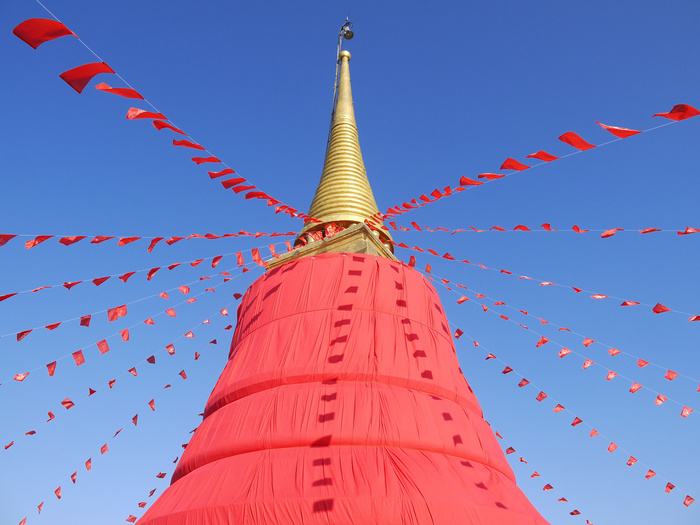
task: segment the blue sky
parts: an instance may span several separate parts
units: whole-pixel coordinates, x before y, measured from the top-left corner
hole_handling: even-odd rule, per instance
[[[89,47],[178,126],[262,190],[306,212],[321,173],[332,95],[336,34],[348,14],[354,23],[355,39],[349,43],[354,101],[365,165],[381,210],[499,167],[508,156],[520,160],[540,149],[561,156],[576,151],[556,139],[571,130],[597,146],[614,138],[594,122],[645,130],[667,122],[650,116],[682,103],[699,107],[697,2],[475,3],[330,3],[126,2],[107,4],[83,1],[45,4]],[[645,306],[620,308],[617,299],[595,300],[569,286],[700,315],[697,272],[700,236],[661,232],[641,236],[639,229],[683,230],[698,223],[696,157],[700,121],[696,117],[489,183],[424,207],[395,221],[454,229],[551,225],[560,232],[395,232],[395,240],[514,272],[512,276],[401,249],[398,257],[418,256],[419,267],[491,298],[488,313],[437,285],[451,322],[482,344],[477,349],[465,335],[455,343],[462,367],[491,424],[517,452],[509,456],[521,488],[550,523],[698,523],[700,506],[683,507],[686,493],[700,498],[697,412],[681,419],[679,403],[698,409],[698,382],[681,376],[669,383],[660,368],[640,368],[627,355],[608,356],[609,345],[695,379],[700,377],[697,343],[700,325],[675,312],[655,315]],[[137,505],[155,487],[161,494],[226,359],[238,291],[242,293],[260,273],[256,269],[225,283],[217,272],[236,269],[234,253],[268,245],[269,238],[195,239],[146,251],[147,242],[59,245],[55,238],[27,251],[22,236],[1,247],[0,294],[162,266],[150,282],[141,271],[124,284],[114,277],[98,288],[89,283],[20,295],[0,304],[0,444],[16,443],[1,453],[0,522],[85,524],[142,515]],[[192,151],[172,147],[173,133],[123,118],[129,108],[147,105],[93,90],[98,82],[125,87],[115,75],[100,75],[78,96],[57,75],[96,58],[69,36],[32,49],[10,33],[23,19],[48,16],[39,4],[28,0],[0,2],[0,63],[3,67],[1,234],[164,236],[212,233],[295,231],[301,223],[227,191],[189,160]],[[139,300],[124,319],[108,324],[105,313],[95,314],[89,329],[69,321],[53,331],[37,330],[18,343],[10,334]],[[500,374],[504,363],[483,359],[490,351],[538,387],[516,387],[520,377]],[[601,366],[582,370],[583,355],[621,374],[609,383]],[[548,326],[493,303],[496,299],[550,321]],[[498,318],[494,310],[552,339],[535,349],[539,335]],[[554,403],[534,401],[540,389],[572,412],[552,413]],[[569,426],[574,413],[607,437],[589,438],[586,425]],[[583,347],[580,336],[558,331],[554,324],[607,344]],[[190,283],[190,295],[170,290],[168,301],[155,294]],[[101,357],[93,343],[107,337],[112,350]],[[82,348],[87,362],[76,368],[69,354]],[[165,265],[205,258],[205,263],[166,270]],[[52,379],[41,366],[63,356]],[[648,387],[632,395],[624,376]],[[130,326],[130,342],[118,342],[114,334]],[[650,388],[671,398],[657,408]],[[601,240],[600,230],[631,229]],[[14,373],[33,371],[21,384],[11,380]],[[580,354],[557,358],[562,344]],[[67,412],[59,403],[67,396],[77,404]],[[626,451],[607,452],[608,437]],[[178,351],[169,357],[163,347],[173,341]],[[666,495],[662,477],[678,487]],[[646,481],[644,463],[659,475]],[[226,255],[214,270],[209,260],[216,255]],[[599,232],[573,233],[572,224]],[[64,496],[58,502],[52,492],[60,485]],[[178,304],[199,292],[195,304]],[[625,466],[629,453],[640,463]],[[567,286],[537,286],[543,280]],[[174,306],[177,318],[162,314]],[[49,409],[57,418],[45,425]],[[143,361],[156,354],[156,366]],[[155,327],[140,322],[153,316]],[[82,465],[91,456],[92,472]],[[541,491],[546,482],[558,491]],[[217,313],[228,304],[229,317]],[[155,398],[155,413],[145,404]],[[195,339],[181,337],[192,328]]]

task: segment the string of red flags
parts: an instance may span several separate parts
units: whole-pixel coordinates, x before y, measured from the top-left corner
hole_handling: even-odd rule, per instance
[[[667,113],[656,113],[652,117],[662,117],[672,121],[644,130],[636,130],[595,122],[603,129],[616,137],[610,141],[595,145],[587,141],[572,131],[567,132],[558,137],[560,141],[572,147],[577,151],[556,155],[540,150],[525,157],[525,159],[535,159],[542,162],[535,164],[525,164],[513,158],[507,158],[501,165],[499,171],[504,171],[508,173],[482,173],[473,178],[462,176],[454,189],[448,186],[443,190],[436,189],[428,196],[424,194],[407,202],[390,207],[383,213],[378,213],[370,218],[376,221],[390,219],[457,193],[469,189],[531,169],[598,147],[604,146],[644,132],[649,132],[667,125],[694,117],[700,114],[699,110],[687,104],[677,104]]]
[[[148,357],[142,359],[113,379],[108,381],[107,386],[107,392],[112,390],[117,381],[129,375],[135,377],[139,377],[138,370],[143,366],[156,365],[160,354],[166,353],[171,356],[175,354],[175,344],[185,338],[190,339],[195,338],[194,332],[201,328],[202,325],[209,325],[211,316],[203,322],[193,327],[184,334],[177,337],[165,346]],[[87,395],[80,399],[74,400],[67,398],[60,402],[63,408],[67,411],[79,404],[80,405],[99,391],[90,387]],[[34,436],[42,427],[56,418],[56,414],[52,411],[48,411],[48,419],[22,435],[25,437]],[[183,370],[177,374],[183,380],[187,380],[187,372]],[[18,438],[14,438],[10,443],[5,446],[5,450],[9,450]],[[155,401],[151,400],[148,404],[152,411],[155,411]],[[217,345],[216,338],[207,343],[207,347],[212,344]],[[232,325],[227,325],[221,332],[233,329]],[[195,352],[194,359],[196,362],[200,356],[199,352]],[[235,303],[227,303],[223,310]],[[132,422],[136,425],[137,415]],[[171,386],[169,383],[164,389]],[[219,314],[224,315],[219,309]],[[53,376],[52,372],[48,376]],[[105,389],[100,389],[100,391],[105,391]],[[60,415],[62,411],[57,412]]]
[[[129,87],[113,87],[104,82],[97,84],[94,89],[126,98],[144,100],[154,111],[147,111],[132,107],[127,114],[127,119],[153,119],[153,124],[156,130],[168,129],[193,140],[173,139],[172,143],[174,147],[183,147],[205,152],[208,156],[191,158],[198,165],[206,163],[219,163],[225,167],[221,172],[236,173],[231,167],[222,161],[166,117],[150,102],[113,69],[73,32],[69,29],[42,4],[38,2],[54,19],[29,19],[22,22],[14,28],[13,33],[34,49],[45,42],[72,34],[98,61],[77,66],[64,72],[59,75],[70,87],[80,94],[93,78],[101,74],[113,74]],[[234,188],[236,194],[246,191],[244,200],[259,199],[267,201],[267,206],[275,206],[275,213],[288,213],[291,217],[303,219],[306,223],[318,221],[260,190],[255,185],[249,184],[245,186],[239,185]]]
[[[456,302],[462,304],[469,301],[481,307],[482,312],[491,312],[503,320],[514,324],[533,333],[539,338],[536,347],[540,347],[549,342],[557,343],[538,332],[512,318],[492,308],[497,306],[509,309],[537,321],[542,325],[549,325],[560,332],[564,332],[581,337],[581,345],[587,348],[593,345],[601,345],[612,357],[622,355],[634,360],[637,366],[641,368],[652,366],[662,371],[665,379],[672,381],[679,377],[684,378],[698,385],[697,389],[700,393],[700,380],[672,370],[666,367],[588,337],[571,329],[546,320],[534,314],[530,311],[513,306],[473,290],[469,294],[467,286],[440,277],[440,284],[450,291],[460,296]],[[570,354],[577,355],[590,364],[586,368],[592,364],[602,367],[607,373],[606,380],[611,380],[620,374],[588,359],[585,355],[563,346],[558,356],[562,358]],[[694,410],[675,401],[683,407],[682,414],[684,418]],[[619,376],[630,380],[635,386],[634,393],[643,387],[638,383],[624,376]],[[450,288],[450,284],[465,290],[458,292]],[[494,301],[489,308],[482,300],[489,300]],[[657,395],[669,399],[657,392],[650,390]]]
[[[531,228],[522,224],[517,225],[511,229],[509,229],[496,225],[489,228],[480,229],[470,226],[468,228],[450,229],[443,227],[432,228],[425,225],[422,227],[414,221],[408,226],[404,225],[398,225],[393,221],[388,223],[394,231],[448,232],[452,235],[462,232],[475,233],[479,233],[495,231],[504,232],[568,232],[570,231],[581,234],[590,232],[595,233],[600,233],[601,238],[609,238],[614,237],[617,232],[648,234],[656,232],[673,232],[679,235],[686,235],[700,232],[700,228],[695,228],[687,226],[683,229],[662,229],[651,227],[639,229],[625,229],[621,228],[601,229],[584,229],[576,225],[569,229],[560,229],[552,228],[551,223],[544,223],[538,228]]]
[[[76,281],[65,281],[61,284],[55,284],[42,286],[29,290],[24,290],[0,295],[0,302],[20,294],[33,293],[48,289],[63,288],[70,290],[76,285],[91,283],[95,286],[99,286],[111,278],[115,277],[125,283],[135,274],[146,273],[147,282],[151,280],[160,269],[166,268],[170,271],[182,265],[188,264],[194,268],[210,258],[173,263],[162,267],[147,268],[93,278],[89,278]],[[244,267],[243,272],[251,271],[247,268],[246,259],[249,253],[255,263],[261,266],[265,264],[260,255],[260,249],[265,249],[264,245],[259,247],[237,252],[231,252],[216,256],[211,259],[211,265],[214,269],[224,257],[236,255],[238,267]],[[268,245],[271,256],[278,257],[277,248],[284,246],[288,252],[294,249],[289,240]],[[52,324],[45,327],[50,330],[58,327]],[[0,335],[2,337],[10,334]]]
[[[486,306],[480,299],[493,299],[480,293],[472,291],[473,298],[463,294],[469,294],[467,287],[461,284],[455,283],[444,278],[440,278],[440,284],[453,293],[460,296],[457,300],[457,304],[463,304],[468,301],[479,306],[481,311],[493,313],[501,319],[519,326],[533,333],[538,339],[534,347],[539,348],[551,342],[554,346],[560,344],[553,340],[521,323]],[[627,376],[618,373],[590,359],[581,353],[561,345],[561,349],[558,353],[558,357],[563,358],[571,354],[575,355],[583,359],[583,368],[587,369],[594,365],[603,369],[606,373],[605,379],[609,381],[619,376],[631,383],[630,392],[635,393],[644,387],[655,396],[654,402],[658,406],[669,400],[682,408],[680,414],[682,418],[687,418],[695,410],[680,402],[642,385]],[[516,310],[523,315],[537,318],[543,325],[551,323],[526,311],[507,305],[502,301],[496,301],[492,306],[502,306]],[[576,335],[580,335],[583,339],[582,344],[586,349],[597,341],[576,333],[567,328],[559,327],[559,331],[566,331]],[[655,364],[658,369],[665,370],[664,378],[671,381],[682,374]],[[636,359],[637,366],[644,367],[652,363],[651,362],[627,354]],[[598,343],[606,347],[611,356],[624,353],[615,348]],[[453,335],[458,339],[463,333],[459,328]],[[463,289],[458,292],[450,287],[450,284]],[[697,383],[697,379],[682,375],[686,378]]]
[[[517,450],[511,446],[505,448],[502,446],[505,455],[508,460],[517,465],[529,465],[529,462],[524,457],[519,456],[517,460],[515,459]],[[550,483],[546,483],[541,490],[546,491],[552,491],[552,495],[557,498],[557,501],[563,503],[569,503],[566,497]],[[532,475],[529,476],[530,479],[534,479],[542,477],[539,471],[535,470]],[[568,513],[572,516],[582,515],[578,509],[574,509]],[[500,432],[494,431],[497,438],[504,441],[504,439]],[[586,523],[588,525],[594,525],[587,518]]]
[[[99,447],[99,456],[90,456],[84,463],[85,473],[89,473],[92,469],[93,465],[93,457],[98,458],[110,452],[110,446],[117,437],[124,430],[131,427],[138,428],[139,416],[141,415],[137,412],[129,421],[124,423],[118,430]],[[76,485],[79,479],[83,479],[83,464],[77,469],[69,476],[72,485]],[[153,497],[158,490],[158,486],[150,490],[146,498],[137,504],[138,509],[144,509],[148,504],[148,499]],[[63,486],[59,485],[53,492],[51,499],[61,500],[64,497]],[[144,404],[150,408],[146,413],[155,412],[155,403],[156,397],[154,396],[151,400]],[[167,468],[165,472],[160,470],[153,476],[157,480],[164,480],[167,475]],[[167,384],[159,391],[170,390],[183,381],[177,381],[171,384]],[[42,501],[37,507],[39,515],[44,509],[45,501]],[[137,518],[133,515],[129,515],[127,522],[135,522]],[[184,370],[178,374],[184,381],[186,377]],[[198,360],[200,354],[195,351],[194,361]],[[28,518],[24,517],[19,523],[27,523]],[[188,443],[184,443],[181,447],[185,448]],[[178,457],[172,462],[177,464]],[[195,433],[196,428],[189,433]],[[6,450],[10,447],[5,447]]]
[[[206,239],[210,240],[226,238],[234,238],[248,236],[255,238],[266,237],[295,236],[298,232],[285,232],[281,233],[275,232],[271,233],[259,232],[252,233],[242,230],[237,233],[227,233],[220,235],[209,233],[203,235],[194,233],[186,236],[172,236],[168,237],[164,236],[151,237],[145,236],[114,236],[98,235],[94,236],[78,235],[65,236],[53,235],[18,234],[0,234],[0,246],[3,246],[15,238],[29,238],[25,242],[25,248],[30,249],[52,238],[56,238],[59,244],[66,246],[70,246],[91,237],[90,244],[100,244],[106,241],[117,239],[117,246],[125,246],[139,240],[150,241],[147,250],[150,253],[156,245],[162,241],[166,244],[170,246],[182,240],[201,239]]]
[[[164,315],[168,317],[177,317],[175,307],[196,302],[196,298],[208,292],[215,292],[216,288],[232,280],[243,272],[236,276],[224,278],[221,283],[212,286],[199,293],[185,299],[164,311],[158,313],[140,322],[135,323],[108,336],[94,344],[102,355],[110,350],[108,340],[115,338],[126,342],[130,340],[130,330],[143,324],[150,325],[155,325],[154,319]],[[46,365],[47,372],[50,377],[54,376],[58,361],[72,358],[77,367],[85,363],[85,357],[82,349],[68,353]],[[127,314],[127,305],[159,296],[169,300],[168,292],[161,292],[109,310],[114,320]],[[16,382],[23,382],[33,372],[43,369],[45,367],[38,367],[29,371],[15,374],[12,379]],[[200,281],[174,288],[168,291],[173,292],[177,290],[187,296],[190,292],[189,284],[195,284]],[[185,333],[183,337],[195,338],[191,330]],[[222,309],[221,315],[228,316],[227,309]],[[237,293],[233,295],[238,300],[242,295]],[[167,349],[175,352],[170,344]],[[232,275],[227,270],[225,274]],[[1,385],[9,380],[0,382]],[[88,345],[89,349],[94,345]],[[83,325],[88,326],[89,322]],[[18,335],[18,340],[22,339]]]
[[[475,347],[479,347],[481,351],[487,354],[485,361],[493,360],[503,366],[502,375],[511,374],[518,381],[517,385],[519,389],[528,388],[538,392],[534,399],[543,407],[545,399],[550,406],[554,404],[553,413],[559,413],[566,412],[572,418],[571,427],[583,427],[588,429],[591,439],[599,436],[607,443],[606,450],[610,453],[617,452],[618,457],[621,454],[630,458],[625,461],[627,466],[631,467],[636,464],[646,470],[645,477],[649,479],[656,477],[666,483],[665,492],[671,492],[676,486],[667,479],[660,475],[648,465],[640,460],[604,434],[597,430],[546,393],[498,357],[464,332],[460,330],[463,335],[472,340]],[[694,503],[694,498],[687,494],[682,503],[687,507]],[[549,490],[546,484],[543,490]],[[451,323],[452,328],[459,330]]]
[[[638,301],[623,298],[612,295],[599,293],[574,286],[560,284],[524,275],[520,275],[517,280],[522,280],[539,281],[539,286],[557,286],[571,289],[577,294],[582,294],[589,295],[591,299],[600,300],[610,299],[621,301],[620,307],[639,306],[645,306],[651,309],[653,314],[659,314],[667,312],[672,312],[683,315],[690,316],[687,321],[700,321],[700,315],[694,314],[673,309],[659,302],[654,305]],[[486,266],[481,263],[474,263],[468,260],[459,260],[447,252],[443,255],[430,248],[423,249],[417,246],[410,247],[403,242],[399,243],[392,241],[388,241],[396,247],[413,250],[423,253],[428,253],[434,256],[448,260],[459,262],[486,270],[498,272],[507,275],[515,275],[512,271],[501,269],[500,270]]]

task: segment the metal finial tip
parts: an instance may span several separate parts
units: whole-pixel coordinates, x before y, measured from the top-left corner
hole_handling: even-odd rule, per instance
[[[352,59],[351,58],[351,55],[349,51],[345,50],[344,50],[340,52],[339,57],[341,59],[346,56],[347,56],[348,60]]]

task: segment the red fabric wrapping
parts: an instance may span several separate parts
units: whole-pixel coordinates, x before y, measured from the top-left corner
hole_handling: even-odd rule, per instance
[[[115,73],[105,62],[96,62],[82,65],[61,73],[59,76],[75,90],[81,94],[83,90],[93,77],[101,73]]]
[[[35,49],[43,43],[63,36],[72,35],[78,37],[63,24],[55,20],[32,18],[24,21],[18,25],[13,30],[14,34],[30,46]]]
[[[207,403],[204,418],[178,463],[172,483],[139,521],[142,525],[251,523],[268,525],[373,524],[503,524],[542,525],[546,523],[516,486],[512,471],[461,372],[437,292],[418,272],[393,261],[368,255],[328,253],[293,261],[276,268],[256,281],[242,300],[228,362]]]
[[[573,132],[567,132],[559,137],[559,140],[568,144],[582,151],[594,148],[595,146],[589,143]]]

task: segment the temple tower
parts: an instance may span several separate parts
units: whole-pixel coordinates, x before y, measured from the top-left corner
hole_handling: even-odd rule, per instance
[[[547,525],[516,485],[514,476],[460,368],[440,299],[428,279],[394,258],[389,236],[377,219],[377,208],[365,171],[360,151],[350,86],[349,52],[339,53],[341,72],[337,100],[322,177],[308,215],[319,222],[309,221],[300,232],[295,250],[269,262],[270,270],[253,283],[240,304],[229,359],[207,403],[203,419],[178,464],[169,487],[138,522],[143,525],[222,525],[226,524],[313,525],[493,525],[498,524]]]

